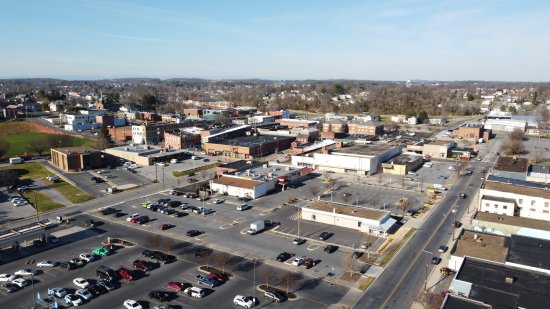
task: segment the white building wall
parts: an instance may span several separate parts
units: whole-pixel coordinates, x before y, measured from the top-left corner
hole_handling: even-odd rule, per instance
[[[484,195],[495,196],[506,198],[514,199],[520,210],[519,216],[529,218],[540,220],[550,221],[550,199],[546,199],[542,197],[525,195],[508,192],[499,191],[482,188],[479,195],[480,197]],[[483,210],[482,205],[478,205],[478,209]]]

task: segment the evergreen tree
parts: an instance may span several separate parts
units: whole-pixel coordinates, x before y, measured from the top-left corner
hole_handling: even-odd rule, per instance
[[[100,128],[98,133],[98,137],[97,144],[99,149],[105,149],[113,146],[113,143],[112,138],[105,123],[103,123]]]

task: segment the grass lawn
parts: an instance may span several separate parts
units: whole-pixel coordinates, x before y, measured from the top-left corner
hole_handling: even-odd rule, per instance
[[[397,244],[393,244],[388,250],[388,251],[384,257],[383,257],[381,262],[380,263],[380,267],[384,267],[390,262],[393,257],[409,238],[412,236],[416,229],[415,228],[411,228]]]
[[[50,187],[55,189],[59,192],[68,200],[73,203],[78,203],[83,202],[89,200],[93,198],[92,196],[66,182],[62,180],[57,183],[52,183],[45,178],[52,173],[41,165],[37,163],[24,163],[11,166],[0,167],[0,169],[12,169],[17,170],[22,180],[27,179],[38,179],[42,180],[46,185],[51,183]],[[48,197],[44,196],[45,197],[51,201]],[[37,197],[38,199],[38,192]]]
[[[0,138],[5,139],[10,145],[9,151],[5,154],[3,158],[7,158],[16,156],[29,155],[35,155],[36,153],[28,151],[26,148],[30,140],[34,140],[40,138],[45,138],[51,135],[56,136],[62,136],[57,134],[41,133],[35,132],[33,133],[23,133],[8,135],[0,136]],[[96,147],[96,143],[94,140],[72,136],[66,136],[63,138],[68,140],[70,144],[65,146],[83,146]],[[49,148],[43,153],[49,154]]]
[[[50,186],[60,192],[63,196],[73,203],[79,203],[90,200],[93,198],[92,196],[79,189],[64,181],[55,183]]]
[[[36,197],[36,201],[38,205],[38,211],[40,212],[44,212],[55,209],[64,207],[64,205],[55,202],[47,196],[39,192],[33,191],[28,191],[23,193],[23,196],[29,201],[34,204],[35,200],[35,196]]]
[[[5,135],[34,132],[38,132],[38,130],[34,124],[32,122],[28,121],[2,121],[4,122],[0,122],[0,136]]]

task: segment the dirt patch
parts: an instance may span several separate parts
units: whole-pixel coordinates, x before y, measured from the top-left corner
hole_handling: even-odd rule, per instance
[[[360,273],[354,272],[346,271],[338,278],[347,282],[353,283],[360,279],[362,275]]]

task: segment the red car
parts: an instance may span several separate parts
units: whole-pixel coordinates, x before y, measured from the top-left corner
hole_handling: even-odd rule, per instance
[[[166,286],[169,289],[178,292],[183,291],[185,287],[183,283],[179,282],[168,282]]]
[[[225,281],[225,277],[221,274],[217,273],[209,273],[207,277],[215,281],[220,282],[220,283]]]
[[[123,279],[130,281],[133,279],[133,272],[126,268],[122,267],[117,270],[117,274]]]
[[[130,222],[133,223],[137,223],[139,221],[139,217],[135,217],[131,219]]]
[[[133,267],[137,269],[140,269],[144,271],[148,271],[150,267],[149,263],[147,261],[141,260],[135,260],[133,263]]]
[[[308,269],[316,265],[315,261],[314,260],[310,258],[306,258],[302,263],[300,266],[305,267],[307,269]]]

